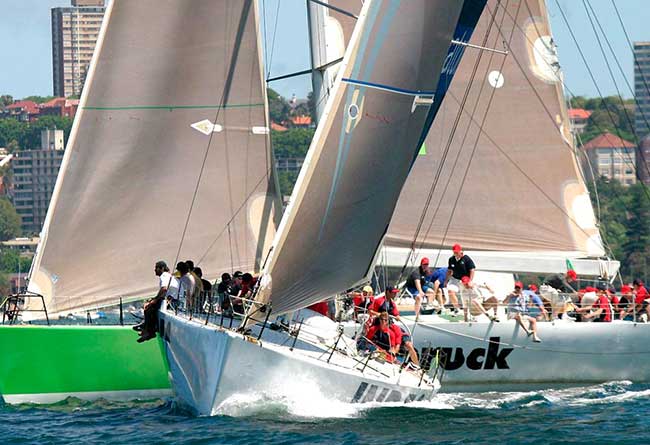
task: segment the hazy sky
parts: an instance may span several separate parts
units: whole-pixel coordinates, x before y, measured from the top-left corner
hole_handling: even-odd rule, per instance
[[[0,0],[0,94],[10,94],[17,98],[32,95],[52,95],[50,8],[70,5],[70,0]],[[597,79],[600,88],[605,95],[616,94],[616,90],[610,78],[584,9],[582,0],[548,0],[549,13],[568,89],[575,94],[597,96],[597,91],[587,72],[556,5],[557,1],[565,13]],[[266,34],[268,61],[271,77],[309,68],[305,0],[259,0],[261,15],[266,17]],[[616,52],[629,83],[633,86],[633,58],[612,6],[612,0],[588,0],[594,9]],[[650,41],[650,0],[614,0],[620,11],[628,33],[633,41]],[[299,97],[305,97],[311,88],[309,76],[271,83],[271,86],[288,98],[294,93]],[[612,66],[623,95],[632,96],[616,66]],[[271,42],[275,34],[275,42],[271,51]],[[276,11],[279,11],[276,29]]]

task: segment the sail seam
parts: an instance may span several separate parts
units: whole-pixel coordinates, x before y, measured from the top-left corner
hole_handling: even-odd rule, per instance
[[[182,109],[218,109],[241,108],[256,107],[263,106],[263,103],[256,103],[252,104],[236,104],[214,105],[158,105],[128,106],[101,107],[91,106],[86,106],[82,108],[85,110],[98,110],[102,111],[123,110],[142,110],[161,109],[165,110]]]

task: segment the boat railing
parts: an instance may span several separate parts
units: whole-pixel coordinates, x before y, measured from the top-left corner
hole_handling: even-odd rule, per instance
[[[18,322],[18,317],[21,312],[31,312],[44,313],[47,325],[51,324],[49,318],[45,301],[43,296],[39,294],[25,293],[20,293],[18,294],[13,294],[5,297],[0,306],[3,313],[2,320],[2,324],[14,324]],[[25,308],[25,302],[29,299],[40,299],[42,305],[42,309]]]

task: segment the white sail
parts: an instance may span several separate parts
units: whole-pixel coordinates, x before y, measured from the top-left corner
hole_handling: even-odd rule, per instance
[[[456,243],[471,251],[560,252],[559,257],[598,257],[605,254],[586,187],[581,177],[574,153],[563,95],[562,77],[544,2],[539,0],[526,0],[519,2],[501,2],[493,0],[488,3],[470,43],[510,51],[507,56],[470,49],[462,61],[440,112],[445,118],[434,123],[402,193],[385,242],[391,248],[410,248],[438,168],[441,173],[415,244],[416,248],[447,248]],[[460,121],[448,154],[444,155],[454,119],[460,112]],[[463,96],[469,87],[468,99],[460,111]],[[480,57],[475,80],[471,81],[475,64]]]
[[[42,234],[41,242],[30,277],[29,291],[43,295],[50,312],[70,311],[81,308],[116,303],[120,297],[137,297],[153,293],[156,284],[152,266],[156,260],[193,259],[211,277],[232,269],[257,270],[274,234],[277,199],[268,127],[266,98],[253,0],[149,0],[127,1],[115,0],[109,5]],[[30,305],[40,310],[40,302]]]
[[[266,271],[266,286],[260,300],[271,298],[274,313],[281,313],[308,305],[353,285],[363,279],[371,267],[414,157],[438,108],[435,102],[441,77],[453,74],[454,66],[443,66],[448,55],[461,57],[462,49],[451,44],[463,8],[482,10],[484,2],[424,1],[402,2],[366,2],[361,11],[328,103],[315,135],[287,210],[282,221]],[[471,35],[475,20],[466,27]]]

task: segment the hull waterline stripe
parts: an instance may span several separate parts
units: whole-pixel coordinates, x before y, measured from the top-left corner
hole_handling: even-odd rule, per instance
[[[255,103],[253,104],[241,104],[219,105],[154,105],[132,106],[119,106],[109,107],[87,106],[83,107],[84,110],[98,110],[102,111],[109,110],[109,111],[116,110],[152,110],[159,109],[163,110],[186,109],[214,109],[212,110],[221,109],[241,108],[256,107],[261,107],[265,105],[262,103]]]
[[[71,397],[89,401],[101,399],[116,401],[141,400],[147,400],[168,397],[172,395],[171,389],[155,389],[151,390],[135,390],[113,391],[72,392],[48,393],[24,394],[6,394],[1,396],[6,404],[19,404],[24,403],[47,404],[56,403]]]
[[[436,92],[430,91],[417,91],[411,90],[380,84],[364,81],[347,78],[340,79],[344,82],[355,85],[368,87],[369,88],[391,92],[404,95],[413,96],[434,96]]]

